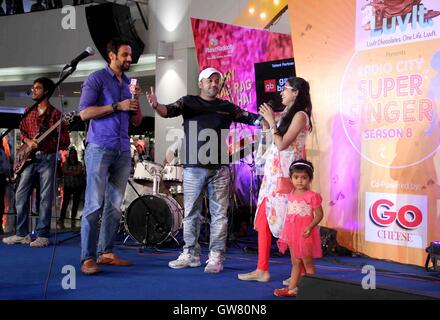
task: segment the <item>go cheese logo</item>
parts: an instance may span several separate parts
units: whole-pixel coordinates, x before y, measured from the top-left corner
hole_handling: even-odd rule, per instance
[[[422,224],[423,220],[423,215],[421,210],[417,206],[409,204],[405,204],[399,207],[394,203],[387,199],[377,199],[372,205],[369,210],[370,214],[370,218],[375,225],[383,227],[387,227],[397,222],[400,227],[407,230],[413,230],[418,228]]]
[[[410,247],[417,248],[425,248],[427,243],[427,219],[428,205],[427,196],[423,195],[382,193],[367,192],[365,196],[365,240],[371,242]]]

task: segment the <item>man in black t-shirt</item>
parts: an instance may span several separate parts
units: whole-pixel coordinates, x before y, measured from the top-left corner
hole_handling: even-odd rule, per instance
[[[217,98],[221,85],[222,74],[214,68],[206,68],[199,75],[199,82],[200,94],[196,96],[189,95],[182,97],[175,102],[167,105],[159,104],[153,88],[146,93],[149,102],[153,109],[162,117],[167,118],[176,117],[182,115],[185,138],[183,151],[184,155],[184,176],[183,180],[184,200],[184,216],[183,223],[184,249],[177,259],[169,262],[169,267],[176,269],[200,266],[200,246],[198,242],[200,231],[200,220],[204,193],[207,191],[211,218],[210,230],[209,257],[204,272],[216,273],[222,271],[227,237],[227,213],[229,202],[230,177],[228,152],[226,141],[231,123],[238,122],[253,125],[257,119],[259,115],[249,113],[241,109],[230,102]]]

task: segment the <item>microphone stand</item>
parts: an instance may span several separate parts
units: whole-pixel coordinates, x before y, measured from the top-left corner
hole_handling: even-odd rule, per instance
[[[53,90],[38,101],[32,106],[30,107],[28,111],[23,114],[21,121],[27,116],[29,112],[37,106],[41,101],[45,99],[46,96],[51,97],[55,89],[59,87],[61,83],[76,71],[76,65],[74,65],[69,69],[64,70],[61,72],[64,72],[57,82],[55,84]],[[64,238],[66,239],[55,241],[56,245],[61,244],[65,242],[75,238],[81,235],[81,229],[80,227],[79,231],[75,231],[70,237]]]
[[[254,152],[252,149],[251,153],[252,161],[249,165],[249,163],[245,163],[250,167],[250,196],[249,194],[250,200],[250,217],[249,226],[252,227],[253,225],[253,216],[254,218],[253,209],[254,191],[253,186],[254,188],[254,183],[255,163],[255,159]]]

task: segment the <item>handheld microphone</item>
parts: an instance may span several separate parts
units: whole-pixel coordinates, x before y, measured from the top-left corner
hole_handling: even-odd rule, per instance
[[[90,56],[94,55],[95,53],[94,49],[90,47],[87,47],[84,51],[70,62],[70,64],[66,64],[63,69],[63,71],[69,68],[69,67],[74,68],[76,68],[77,64],[82,60]]]
[[[136,91],[137,80],[136,78],[132,78],[130,82],[129,88],[131,95],[131,99],[133,100],[135,99],[135,95]]]
[[[261,121],[262,121],[264,117],[261,115],[259,115],[257,119],[254,121],[253,125],[257,126],[261,125]],[[270,106],[273,110],[274,105],[274,101],[273,100],[269,100],[266,104]]]

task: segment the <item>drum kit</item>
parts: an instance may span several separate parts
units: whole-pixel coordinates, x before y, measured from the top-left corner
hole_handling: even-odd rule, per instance
[[[132,189],[127,188],[123,206],[123,222],[125,233],[127,234],[124,243],[130,238],[137,242],[146,246],[158,246],[170,240],[174,240],[178,244],[176,237],[183,224],[183,211],[184,207],[183,198],[183,165],[163,165],[153,162],[144,160],[136,163],[135,166],[133,176],[128,182]],[[241,147],[230,152],[230,163],[237,159],[242,159],[253,152],[254,142]],[[230,208],[234,211],[237,206],[237,201],[232,191]],[[251,177],[250,194],[251,210],[252,212],[253,186]],[[235,174],[232,173],[232,186],[231,190],[234,189]],[[232,217],[230,217],[229,222],[232,223]],[[208,207],[203,211],[209,211]],[[253,177],[252,169],[251,173]]]
[[[123,243],[130,237],[137,242],[147,246],[155,246],[160,245],[172,239],[179,244],[176,238],[178,231],[182,228],[183,212],[183,166],[177,165],[163,165],[146,160],[136,163],[133,178],[128,181],[130,186],[137,196],[133,200],[133,195],[130,190],[126,190],[126,199],[128,198],[130,203],[126,208],[123,217],[125,230],[128,235]]]

